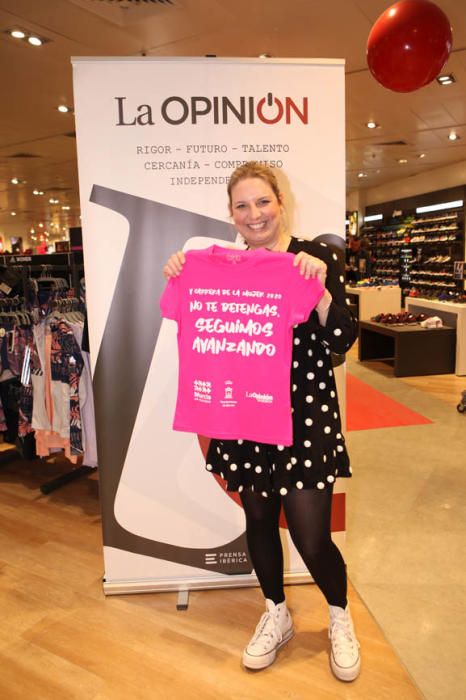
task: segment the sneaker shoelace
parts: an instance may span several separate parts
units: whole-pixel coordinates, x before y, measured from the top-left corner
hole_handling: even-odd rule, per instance
[[[274,619],[271,613],[265,612],[260,619],[253,637],[250,644],[256,643],[260,638],[265,638],[269,641],[273,641],[277,640],[279,644],[282,640],[282,633],[278,624]]]
[[[348,620],[338,619],[333,621],[331,629],[331,635],[332,645],[336,653],[344,653],[349,651],[349,647],[351,647],[351,652],[355,650],[360,646],[356,639],[350,623]]]

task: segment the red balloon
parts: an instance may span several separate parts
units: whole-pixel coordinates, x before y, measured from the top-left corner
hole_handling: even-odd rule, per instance
[[[399,92],[410,92],[427,85],[438,75],[448,59],[452,46],[452,31],[448,18],[438,6],[428,0],[401,0],[385,10],[376,21],[369,34],[367,48],[367,60],[370,71],[377,81],[388,89]]]

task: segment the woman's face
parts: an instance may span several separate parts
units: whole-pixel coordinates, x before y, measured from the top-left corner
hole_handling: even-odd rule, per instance
[[[282,234],[281,219],[281,203],[268,183],[260,178],[246,178],[241,180],[232,188],[231,197],[231,212],[236,229],[243,237],[251,248],[266,247],[272,247],[279,241]]]

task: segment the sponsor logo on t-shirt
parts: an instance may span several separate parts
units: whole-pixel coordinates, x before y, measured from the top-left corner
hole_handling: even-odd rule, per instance
[[[199,401],[203,403],[209,403],[210,405],[212,399],[211,394],[212,389],[210,381],[204,381],[195,379],[193,383],[193,395],[195,401]]]
[[[254,399],[260,403],[264,403],[271,404],[273,401],[273,396],[269,394],[253,392],[246,392],[245,396],[247,397],[245,398],[250,398]]]
[[[234,407],[237,403],[233,396],[233,382],[230,380],[226,380],[224,388],[224,398],[220,402],[223,407]]]

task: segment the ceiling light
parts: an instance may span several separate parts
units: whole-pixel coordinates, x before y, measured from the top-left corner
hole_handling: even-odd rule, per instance
[[[42,227],[43,229],[44,225],[43,223],[39,223],[38,225],[41,229]]]
[[[17,185],[15,184],[19,184],[19,179],[15,177],[10,180],[11,183]]]
[[[416,213],[423,213],[442,210],[451,209],[463,206],[463,200],[456,200],[452,201],[446,202],[428,206],[416,207]]]
[[[422,153],[418,155],[418,158],[422,159],[423,158],[427,155],[424,153]]]
[[[259,55],[259,58],[270,58],[273,56],[269,53],[263,53]]]
[[[63,104],[62,104],[57,107],[57,108],[59,112],[66,113],[70,111],[70,108],[67,106]]]
[[[44,37],[40,37],[26,30],[21,30],[17,28],[15,29],[9,29],[3,30],[5,33],[14,38],[19,39],[32,46],[40,46],[51,41],[50,39]]]
[[[454,74],[445,74],[447,75],[442,75],[437,77],[437,82],[441,85],[449,85],[455,82],[456,82],[456,80],[453,75]]]
[[[70,210],[70,206],[65,205],[60,208],[65,211],[69,211]]]
[[[400,158],[399,160],[398,158],[398,163],[400,164],[404,164],[408,163],[408,160],[404,158]]]
[[[372,129],[374,129],[378,127],[379,126],[375,121],[371,120],[366,123],[367,128]]]
[[[11,216],[16,216],[16,212],[14,211],[12,211],[10,212]]]
[[[31,228],[30,231],[31,234],[34,234],[35,233],[35,229],[33,228]]]
[[[358,173],[358,178],[363,178],[367,177],[367,173],[361,172]]]
[[[448,138],[449,140],[454,141],[458,140],[460,138],[457,134],[457,133],[453,131],[449,133]]]
[[[376,214],[372,215],[364,216],[364,222],[368,222],[382,220],[383,218],[383,214]]]

